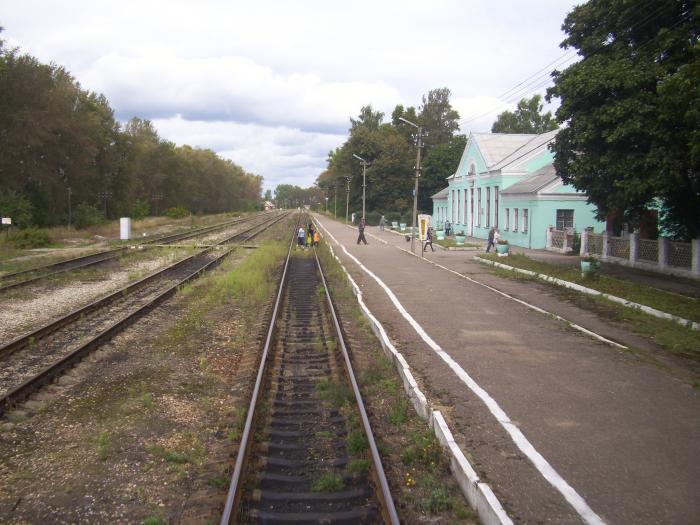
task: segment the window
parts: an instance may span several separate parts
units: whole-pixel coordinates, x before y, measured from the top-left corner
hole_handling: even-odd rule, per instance
[[[529,210],[528,209],[524,209],[522,210],[523,218],[523,227],[522,229],[523,233],[527,232],[528,230]]]
[[[518,230],[518,222],[519,218],[518,217],[518,208],[514,208],[513,227],[513,231],[517,232]]]
[[[486,191],[486,227],[489,228],[490,226],[490,207],[491,191],[490,193],[491,188],[487,186]]]
[[[505,208],[505,230],[509,230],[510,215],[510,210],[509,208]]]
[[[466,188],[463,193],[463,219],[462,221],[466,226],[467,222],[467,217],[468,213],[467,206],[467,199],[468,191]]]
[[[477,203],[478,207],[477,212],[477,226],[481,227],[482,217],[482,209],[481,192],[481,188],[477,188]]]
[[[573,228],[574,224],[574,210],[568,209],[557,209],[556,214],[556,230],[563,230],[566,228]]]
[[[451,220],[453,224],[456,222],[455,217],[455,190],[451,190]]]
[[[497,229],[499,226],[499,187],[495,185],[494,192],[495,205],[494,208],[494,225]]]

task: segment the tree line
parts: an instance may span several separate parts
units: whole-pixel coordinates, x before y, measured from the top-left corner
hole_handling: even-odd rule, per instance
[[[451,91],[445,87],[432,90],[422,97],[422,103],[419,107],[396,105],[388,122],[384,122],[385,116],[383,112],[376,111],[369,105],[362,107],[358,117],[350,119],[349,137],[343,145],[328,154],[327,169],[318,177],[316,184],[329,199],[329,209],[334,212],[336,198],[340,204],[337,208],[339,217],[345,214],[345,201],[349,178],[349,191],[350,212],[361,210],[363,177],[361,163],[353,154],[360,156],[368,162],[366,173],[366,203],[368,222],[375,223],[382,214],[390,220],[409,219],[412,214],[416,155],[415,150],[417,137],[415,128],[401,120],[401,117],[422,127],[424,133],[418,203],[418,211],[432,212],[431,196],[446,185],[445,178],[454,173],[466,143],[466,137],[457,133],[459,129],[459,115],[450,102]]]
[[[0,40],[0,212],[4,216],[15,216],[19,226],[34,225],[44,227],[68,223],[69,207],[74,219],[108,218],[154,214],[169,208],[185,209],[193,213],[214,213],[255,208],[259,205],[263,177],[248,173],[241,167],[210,150],[177,145],[160,137],[150,121],[135,117],[123,126],[115,119],[113,110],[104,96],[83,89],[64,67],[54,64],[44,64],[31,55],[20,53],[18,49],[7,49]]]

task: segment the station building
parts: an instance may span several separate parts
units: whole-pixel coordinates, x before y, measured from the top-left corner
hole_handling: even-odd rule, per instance
[[[600,232],[605,229],[605,223],[595,219],[596,208],[587,202],[586,194],[566,184],[556,175],[553,165],[553,155],[548,146],[554,139],[558,130],[539,134],[513,134],[471,133],[456,172],[447,178],[448,186],[433,196],[433,219],[439,230],[448,219],[454,232],[485,240],[491,227],[499,228],[502,238],[514,245],[535,249],[544,249],[546,245],[547,231],[550,226],[558,230],[573,229],[579,232],[589,226]]]

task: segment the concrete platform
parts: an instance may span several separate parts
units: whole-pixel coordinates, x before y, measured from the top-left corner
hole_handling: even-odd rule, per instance
[[[586,330],[628,347],[655,350],[653,343],[568,302],[543,283],[498,278],[472,259],[474,253],[435,249],[422,259],[406,252],[410,247],[403,236],[369,227],[365,231],[369,245],[356,245],[357,230],[323,216],[316,216],[323,233],[362,290],[366,304],[383,325],[396,348],[402,353],[431,405],[443,413],[459,447],[474,466],[481,480],[489,484],[510,517],[517,523],[698,523],[700,510],[700,391],[668,372],[637,359],[634,354],[590,336]],[[572,329],[571,322],[584,329]]]

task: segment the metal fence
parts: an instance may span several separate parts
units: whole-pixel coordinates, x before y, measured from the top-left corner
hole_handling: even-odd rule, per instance
[[[690,243],[685,243],[669,241],[667,256],[667,263],[671,266],[687,269],[691,269],[692,261],[692,251]]]

